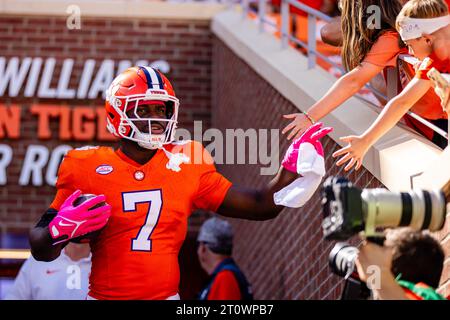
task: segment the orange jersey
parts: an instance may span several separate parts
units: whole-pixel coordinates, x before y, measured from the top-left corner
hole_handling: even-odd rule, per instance
[[[158,150],[152,159],[144,165],[140,165],[128,158],[121,152],[108,147],[99,147],[91,149],[70,151],[65,157],[59,169],[57,184],[57,193],[51,207],[58,210],[63,202],[74,190],[79,189],[85,194],[104,194],[108,203],[112,206],[111,216],[106,226],[96,240],[91,242],[92,254],[92,267],[90,279],[90,296],[96,299],[164,299],[177,294],[179,282],[178,254],[187,232],[187,220],[194,208],[216,211],[223,201],[231,183],[217,172],[210,156],[200,143],[189,142],[183,146],[182,152],[190,157],[190,161],[180,165],[181,170],[177,172],[166,167],[169,160],[163,150]],[[175,145],[168,145],[165,150],[173,151]],[[205,155],[198,161],[199,152]]]

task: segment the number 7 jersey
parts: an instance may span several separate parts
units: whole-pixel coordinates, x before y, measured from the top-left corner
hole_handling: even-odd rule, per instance
[[[71,150],[65,157],[58,172],[57,193],[50,207],[58,210],[63,202],[74,190],[79,189],[85,194],[104,194],[108,203],[112,206],[112,213],[107,225],[95,241],[91,241],[92,257],[92,267],[90,279],[90,296],[96,299],[166,299],[178,293],[179,276],[178,254],[187,232],[187,220],[193,210],[198,209],[216,211],[223,201],[231,183],[217,172],[209,154],[198,142],[188,142],[181,146],[173,144],[165,148],[172,152],[181,152],[189,157],[189,162],[181,164],[178,172],[167,167],[168,159],[163,150],[158,150],[152,159],[143,166],[128,158],[119,150],[115,151],[108,147]]]

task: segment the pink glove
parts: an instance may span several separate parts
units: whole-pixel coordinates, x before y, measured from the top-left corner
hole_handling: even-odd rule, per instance
[[[292,172],[298,173],[297,168],[297,162],[299,154],[299,149],[301,144],[305,143],[309,143],[313,145],[316,151],[320,156],[324,157],[324,151],[319,139],[325,136],[334,130],[330,127],[321,128],[323,124],[319,122],[310,127],[297,139],[292,143],[288,149],[282,162],[282,166],[288,170]]]
[[[77,190],[65,200],[55,218],[49,223],[49,231],[51,236],[56,242],[52,243],[55,245],[100,229],[106,225],[111,213],[111,206],[107,204],[94,209],[88,210],[93,206],[98,205],[105,201],[105,195],[96,196],[87,200],[74,208],[73,203],[81,194],[81,190]]]

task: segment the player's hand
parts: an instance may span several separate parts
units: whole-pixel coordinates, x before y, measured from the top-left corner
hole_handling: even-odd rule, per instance
[[[85,201],[77,206],[73,206],[74,201],[81,195],[81,191],[77,190],[65,200],[55,218],[49,223],[49,232],[54,241],[53,245],[55,245],[100,229],[106,225],[111,213],[111,206],[106,203],[94,209],[89,209],[106,201],[104,195],[96,196]]]
[[[293,119],[291,123],[285,127],[282,131],[282,134],[286,134],[287,132],[291,130],[291,131],[286,139],[290,140],[294,137],[294,140],[300,137],[312,124],[310,120],[302,113],[295,113],[293,114],[284,115],[283,117],[287,119]]]
[[[282,162],[282,166],[286,169],[292,172],[298,173],[298,165],[297,161],[299,156],[299,150],[300,146],[304,143],[309,143],[313,145],[317,153],[318,154],[323,157],[324,153],[323,148],[319,140],[325,136],[333,130],[331,127],[322,128],[322,123],[319,122],[310,127],[298,138],[292,143],[288,149]]]
[[[338,166],[340,166],[347,162],[348,162],[344,169],[346,171],[350,170],[356,164],[355,170],[359,170],[362,165],[362,161],[364,157],[370,146],[363,137],[359,136],[348,136],[346,137],[342,137],[341,140],[346,142],[349,144],[341,149],[333,153],[334,158],[342,156],[336,164]]]

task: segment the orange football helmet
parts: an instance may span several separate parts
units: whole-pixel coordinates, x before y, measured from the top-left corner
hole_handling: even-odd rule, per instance
[[[141,66],[129,68],[115,78],[106,93],[106,100],[105,104],[107,119],[107,128],[114,136],[119,137],[137,142],[141,147],[149,149],[157,149],[174,141],[178,115],[179,101],[176,97],[172,86],[168,79],[159,71],[150,67],[144,67]],[[163,102],[166,107],[166,119],[156,118],[140,118],[136,112],[138,105],[150,102]],[[164,132],[160,134],[152,134],[151,130],[152,126],[151,121],[167,122]],[[148,121],[149,132],[142,132],[134,123],[138,121]],[[127,115],[127,112],[134,109],[133,116]]]

